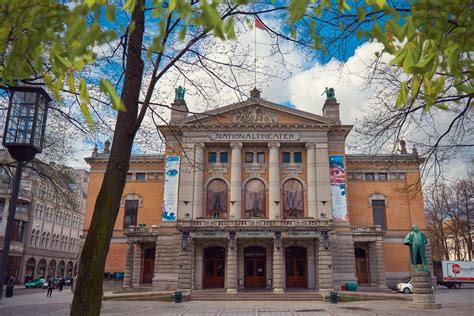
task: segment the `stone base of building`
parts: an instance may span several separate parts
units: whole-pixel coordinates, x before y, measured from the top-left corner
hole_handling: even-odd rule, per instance
[[[153,279],[153,290],[156,291],[173,291],[177,290],[178,278],[179,277],[175,274],[157,274]]]
[[[408,307],[414,309],[441,309],[442,307],[443,306],[439,303],[418,303],[412,302],[410,303],[409,303]]]

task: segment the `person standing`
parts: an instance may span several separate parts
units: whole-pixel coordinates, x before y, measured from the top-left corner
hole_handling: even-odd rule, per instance
[[[59,292],[62,292],[65,281],[63,278],[60,278],[58,286],[59,288]]]
[[[48,280],[48,286],[47,297],[52,297],[52,293],[54,285],[53,279],[51,276]]]

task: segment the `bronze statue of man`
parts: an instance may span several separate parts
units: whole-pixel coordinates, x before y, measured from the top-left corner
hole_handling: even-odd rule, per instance
[[[410,250],[410,260],[414,271],[418,271],[417,264],[422,264],[422,271],[428,271],[426,254],[425,247],[428,241],[426,236],[419,229],[416,224],[412,224],[412,230],[405,236],[404,241],[405,245],[409,246]]]

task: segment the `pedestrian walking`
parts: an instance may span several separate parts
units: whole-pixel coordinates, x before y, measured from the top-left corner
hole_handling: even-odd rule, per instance
[[[48,286],[47,297],[52,297],[52,293],[54,285],[53,279],[51,276],[48,280]]]
[[[60,278],[58,285],[59,289],[59,292],[62,292],[65,281],[63,278]]]

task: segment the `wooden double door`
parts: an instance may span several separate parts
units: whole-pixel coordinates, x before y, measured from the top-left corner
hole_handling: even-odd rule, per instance
[[[204,271],[203,286],[207,288],[213,288],[224,287],[225,281],[225,248],[215,246],[217,247],[209,247],[204,250]]]
[[[285,261],[286,283],[286,287],[299,287],[303,288],[307,286],[306,279],[307,281],[307,264],[306,249],[301,247],[289,247],[285,249]]]
[[[266,248],[253,246],[245,249],[244,252],[244,284],[245,288],[266,288]]]
[[[355,248],[356,273],[357,279],[359,284],[368,284],[369,282],[368,266],[367,253],[364,249],[360,248]]]

